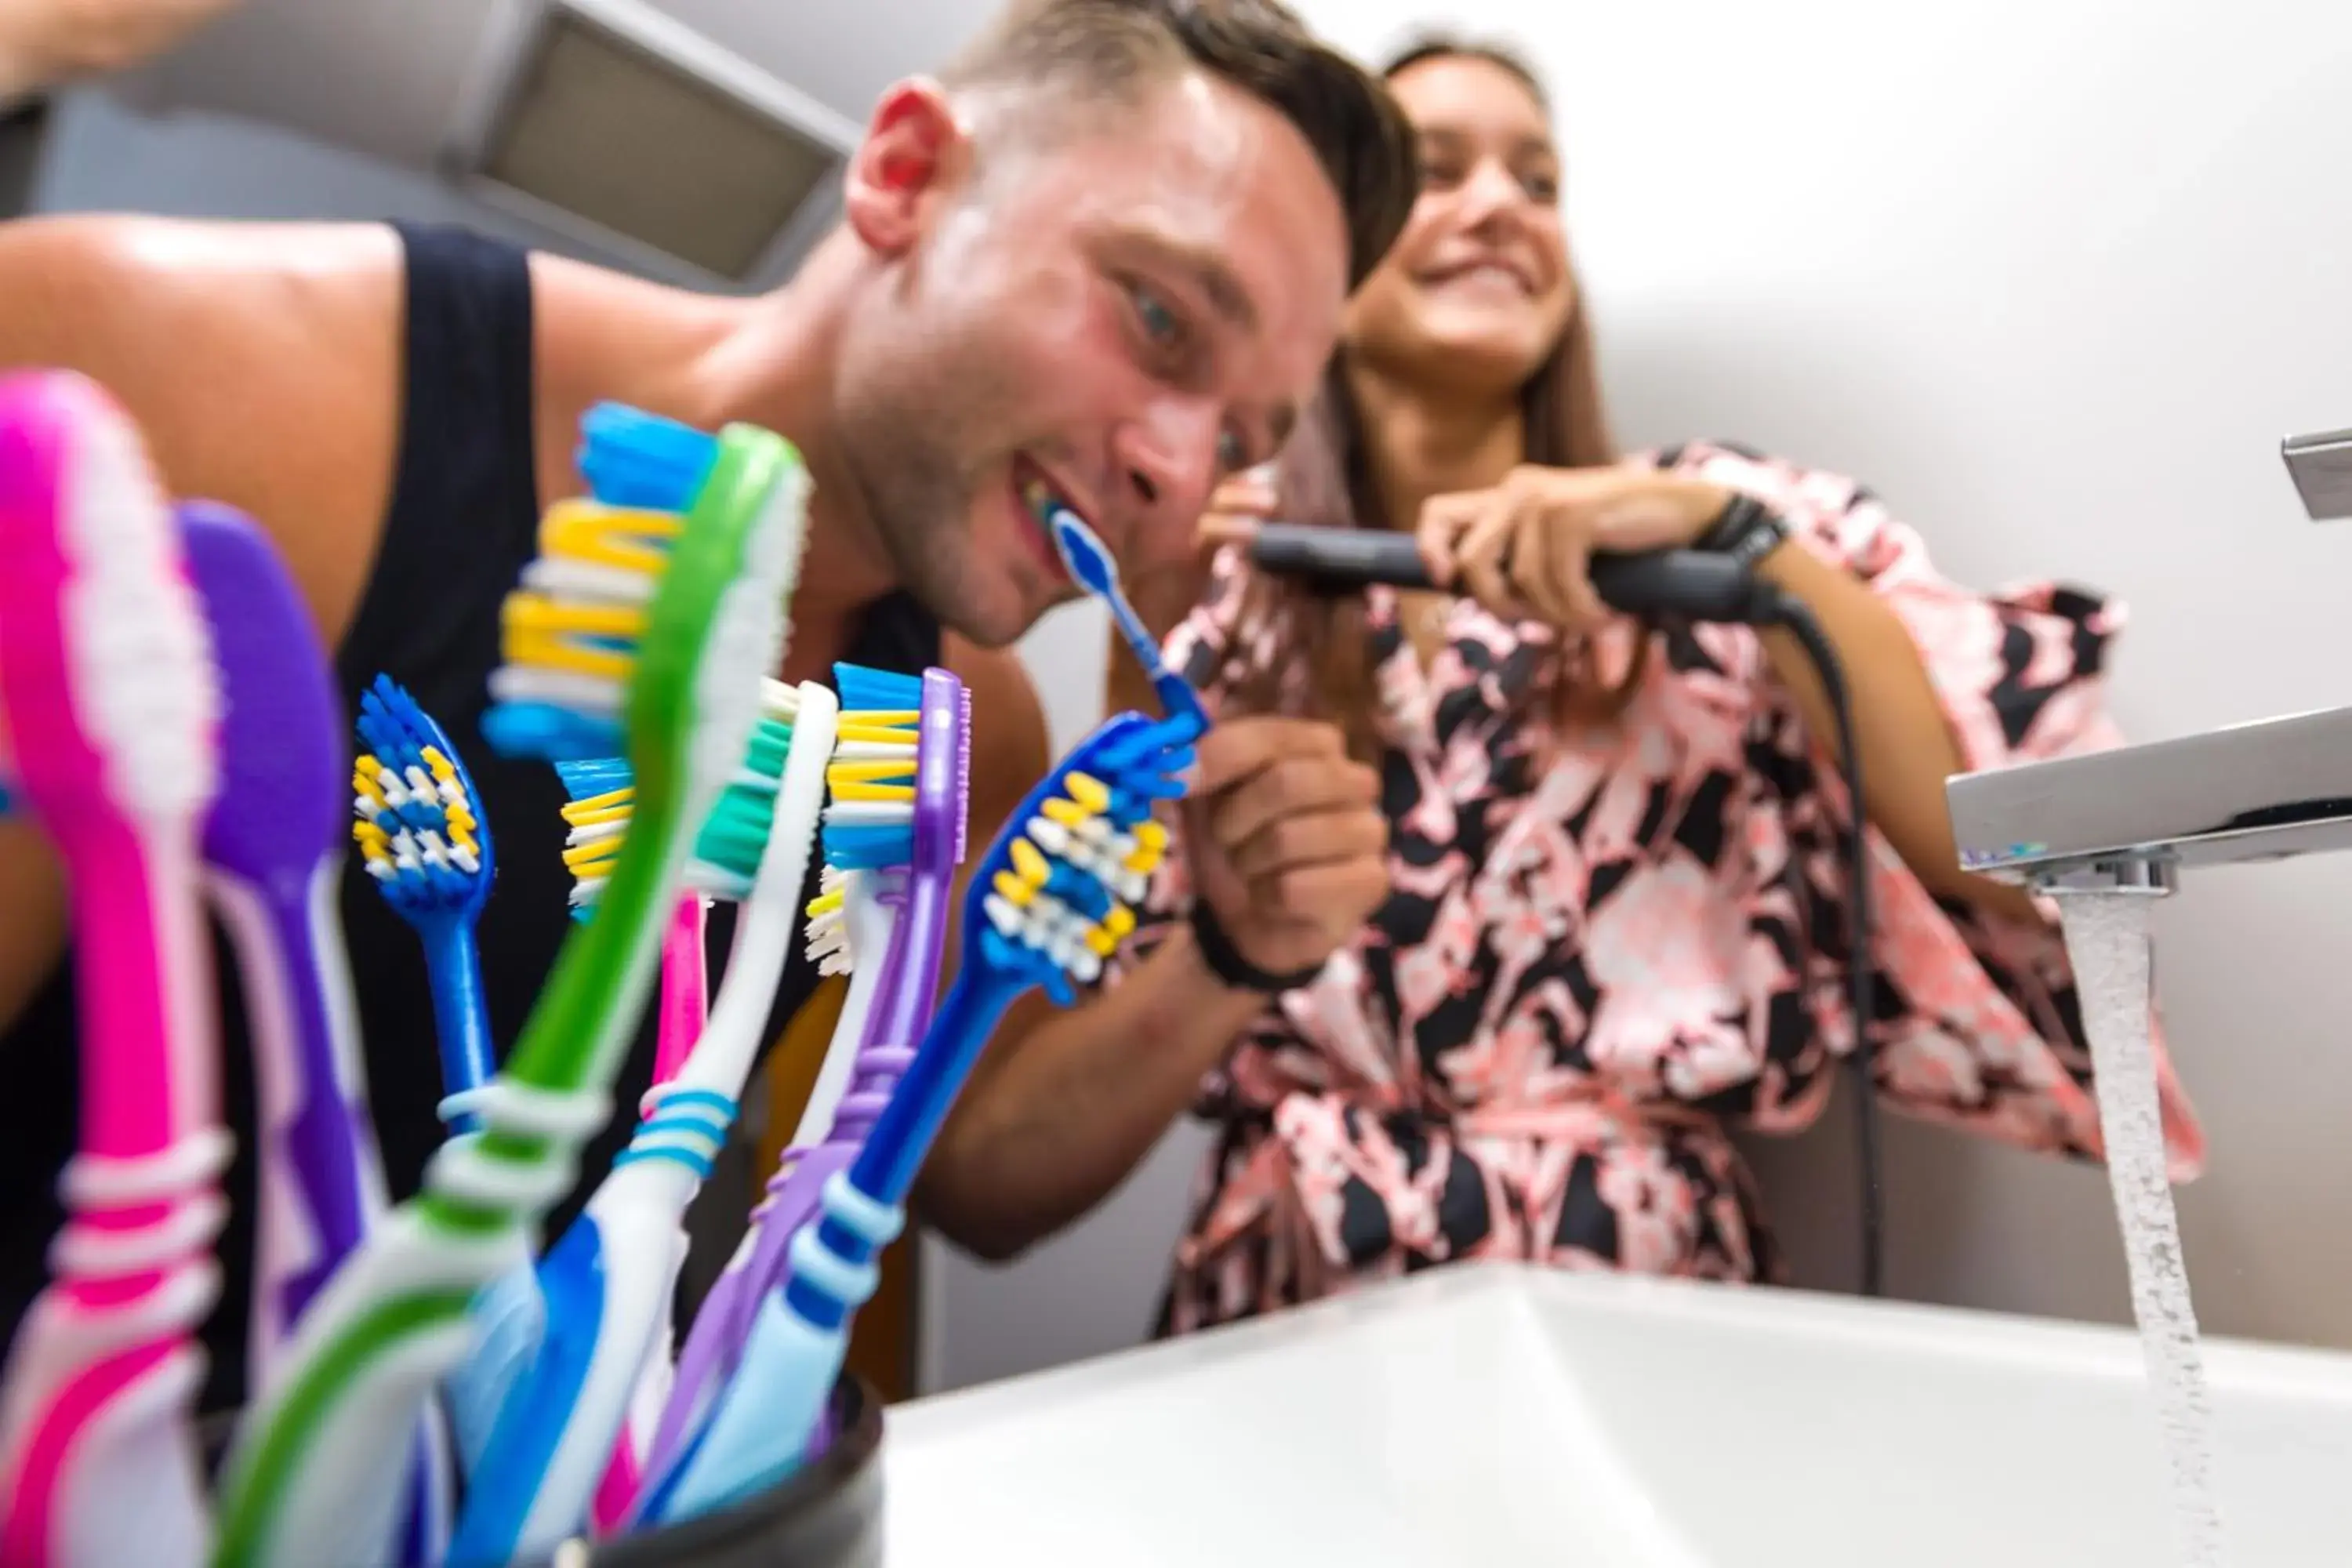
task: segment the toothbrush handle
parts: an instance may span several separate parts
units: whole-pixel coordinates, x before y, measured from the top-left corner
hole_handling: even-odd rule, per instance
[[[674,1079],[703,1035],[709,1022],[709,1002],[705,935],[708,902],[700,894],[688,893],[679,900],[665,935],[661,960],[657,1047],[653,1082],[659,1086]]]
[[[1101,596],[1110,608],[1112,618],[1145,672],[1171,719],[1192,719],[1202,732],[1209,727],[1209,715],[1190,683],[1166,664],[1162,650],[1122,594],[1116,592]]]
[[[910,1042],[923,1037],[939,999],[938,977],[949,931],[950,878],[919,872],[908,877],[904,906],[893,929],[884,980],[866,1025],[863,1044]]]
[[[215,1568],[285,1568],[352,1558],[374,1562],[397,1536],[410,1477],[386,1459],[401,1452],[438,1385],[467,1360],[478,1337],[467,1312],[485,1289],[530,1270],[529,1229],[571,1184],[572,1153],[607,1120],[604,1096],[593,1089],[547,1090],[498,1078],[482,1101],[487,1132],[446,1141],[427,1165],[422,1194],[388,1214],[317,1304],[286,1373],[247,1403],[220,1486],[220,1525]],[[500,1136],[549,1151],[536,1160],[516,1161],[491,1152],[491,1139]]]
[[[764,1207],[755,1215],[744,1250],[708,1293],[683,1351],[663,1433],[673,1441],[680,1435],[677,1421],[683,1405],[700,1395],[704,1382],[733,1366],[746,1342],[761,1298],[783,1283],[790,1238],[814,1205],[815,1181],[845,1162],[856,1144],[844,1149],[843,1110],[856,1111],[856,1142],[879,1112],[879,1104],[851,1105],[856,1097],[845,1091],[813,1138],[796,1142],[767,1184]],[[915,1038],[927,1026],[937,989],[937,968],[945,930],[946,889],[935,879],[919,878],[881,901],[897,907],[882,953],[860,965],[852,984],[853,998],[862,979],[868,981],[865,1008],[844,1007],[829,1058],[854,1028],[856,1044],[847,1053],[845,1091],[861,1077],[881,1068],[887,1075],[877,1100],[885,1099],[905,1064],[893,1054],[879,1063],[875,1058],[886,1040]]]
[[[227,1133],[215,1128],[135,1161],[78,1155],[63,1179],[68,1219],[51,1256],[58,1277],[34,1302],[12,1347],[0,1384],[0,1563],[47,1568],[93,1568],[114,1560],[194,1566],[208,1530],[200,1462],[185,1415],[203,1376],[204,1357],[193,1336],[217,1295],[218,1269],[208,1250],[226,1215],[216,1184],[232,1149]],[[111,1506],[125,1496],[140,1499],[135,1510]],[[142,1549],[122,1556],[135,1533]]]
[[[882,879],[882,873],[861,872],[847,894],[845,910],[853,952],[878,954],[880,959],[855,963],[849,974],[845,997],[814,1085],[786,1148],[812,1146],[829,1135],[838,1106],[854,1073],[856,1054],[870,1042],[867,1026],[887,972],[896,965],[895,952],[906,900],[903,883]]]
[[[763,1300],[784,1279],[791,1237],[814,1207],[818,1184],[827,1173],[845,1168],[856,1145],[843,1143],[842,1116],[853,1112],[866,1127],[878,1112],[854,1092],[844,1095],[812,1140],[796,1139],[767,1186],[767,1194],[738,1250],[703,1300],[677,1357],[670,1385],[641,1468],[641,1479],[669,1475],[742,1355]],[[847,1056],[850,1079],[878,1073],[885,1083],[895,1083],[902,1055],[878,1045],[879,1013],[862,1006],[845,1005],[827,1050]],[[861,964],[853,979],[852,1002],[876,989],[892,992],[915,926],[903,913],[875,925],[888,931],[882,954]]]
[[[215,873],[212,890],[239,952],[253,1017],[263,1111],[258,1136],[262,1204],[256,1249],[250,1363],[257,1382],[276,1373],[289,1339],[337,1269],[359,1248],[385,1209],[384,1184],[369,1111],[346,945],[341,931],[337,863],[323,858],[306,879],[253,889]],[[407,1568],[436,1563],[447,1537],[450,1511],[448,1441],[438,1409],[427,1408],[413,1441],[397,1560]]]
[[[80,1151],[101,1160],[133,1161],[152,1157],[218,1121],[217,1049],[213,968],[203,921],[200,870],[194,832],[141,834],[126,827],[94,831],[71,854],[73,933],[82,1047]],[[136,1226],[142,1216],[94,1216],[100,1225]]]
[[[1162,666],[1152,677],[1152,683],[1166,710],[1166,717],[1188,723],[1194,737],[1205,733],[1212,724],[1211,717],[1192,687],[1178,673]]]
[[[0,1563],[47,1568],[93,1568],[127,1546],[124,1515],[140,1512],[150,1534],[130,1560],[168,1568],[196,1561],[207,1526],[201,1473],[187,1417],[204,1362],[193,1337],[216,1298],[218,1273],[209,1250],[226,1215],[217,1184],[231,1143],[218,1125],[211,968],[204,932],[194,825],[142,832],[111,823],[88,828],[68,845],[83,1040],[81,1148],[64,1176],[68,1222],[53,1254],[57,1277],[35,1301],[0,1379]],[[125,1495],[142,1499],[137,1511],[112,1503]]]
[[[480,1089],[496,1071],[478,947],[471,920],[460,916],[432,925],[421,933],[434,1005],[445,1095]],[[477,1121],[469,1114],[452,1119],[452,1131],[473,1131]]]
[[[1007,1006],[1027,985],[979,960],[963,966],[849,1169],[828,1173],[815,1194],[819,1214],[789,1232],[789,1277],[782,1292],[763,1292],[740,1363],[716,1399],[710,1419],[646,1500],[646,1517],[656,1522],[688,1517],[746,1496],[781,1477],[801,1458],[823,1415],[825,1396],[844,1358],[850,1316],[871,1296],[879,1275],[873,1258],[901,1228],[905,1195],[951,1104]]]
[[[211,880],[214,900],[235,940],[255,1026],[257,1069],[262,1110],[257,1143],[263,1198],[257,1242],[251,1353],[257,1376],[275,1367],[283,1342],[336,1268],[357,1247],[384,1203],[357,1040],[349,969],[335,901],[336,869],[323,859],[306,879],[256,887],[215,872]]]
[[[783,1479],[803,1458],[821,1430],[829,1395],[845,1358],[848,1318],[875,1292],[880,1275],[872,1257],[901,1233],[905,1215],[899,1205],[876,1202],[858,1193],[844,1173],[835,1171],[816,1196],[824,1219],[796,1231],[792,1247],[793,1275],[836,1306],[828,1321],[814,1319],[798,1309],[791,1293],[772,1293],[762,1300],[740,1371],[720,1395],[708,1429],[696,1439],[675,1471],[656,1483],[643,1510],[647,1523],[667,1523],[691,1518],[756,1494]],[[856,1237],[855,1257],[830,1243],[836,1235]]]
[[[641,1405],[631,1411],[599,1481],[592,1506],[590,1522],[593,1532],[600,1539],[623,1531],[638,1492],[641,1476],[635,1431],[650,1430],[651,1415],[641,1413],[647,1407]],[[658,1400],[658,1394],[646,1394],[641,1397]],[[658,1344],[655,1353],[664,1353]]]
[[[1017,978],[997,973],[984,961],[968,957],[922,1039],[922,1043],[876,1121],[849,1173],[849,1184],[869,1200],[890,1205],[901,1205],[939,1130],[1004,1011],[1026,985]],[[826,1237],[829,1247],[847,1253],[860,1243],[844,1231]]]

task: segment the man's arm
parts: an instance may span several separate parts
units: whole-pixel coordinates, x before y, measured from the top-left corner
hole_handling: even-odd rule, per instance
[[[1033,996],[1010,1013],[945,1127],[916,1190],[921,1217],[969,1252],[992,1261],[1006,1261],[1078,1219],[1115,1190],[1196,1098],[1202,1078],[1265,1005],[1264,997],[1226,990],[1202,963],[1188,930],[1179,927],[1121,984],[1065,1013]]]
[[[1082,1216],[1127,1177],[1196,1095],[1201,1080],[1267,1000],[1225,984],[1203,963],[1187,927],[1179,925],[1121,982],[1065,1011],[1033,994],[1009,1011],[944,1125],[912,1195],[919,1217],[978,1257],[1003,1261]],[[1384,889],[1384,834],[1370,771],[1346,761],[1337,731],[1297,721],[1253,719],[1221,727],[1203,742],[1187,826],[1187,852],[1198,883],[1234,942],[1260,967],[1282,973],[1321,957],[1355,931]],[[989,835],[1047,766],[1043,726],[1033,690],[1016,666],[994,703],[975,680],[973,844],[983,843],[980,802],[989,800]],[[986,736],[982,709],[1024,716]]]
[[[331,647],[346,628],[372,565],[389,478],[397,418],[401,273],[397,237],[385,228],[190,224],[150,219],[73,216],[28,219],[0,225],[0,373],[42,367],[75,369],[103,384],[142,426],[166,489],[175,494],[223,500],[252,514],[273,534]],[[0,828],[0,1030],[12,1025],[63,952],[66,908],[58,869],[36,830],[20,819]]]

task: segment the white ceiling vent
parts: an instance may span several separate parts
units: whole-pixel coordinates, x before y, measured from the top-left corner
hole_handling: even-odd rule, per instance
[[[496,16],[463,98],[446,159],[451,174],[486,198],[603,247],[682,260],[717,281],[756,288],[780,276],[832,213],[837,174],[859,132],[856,125],[638,0],[520,0]]]

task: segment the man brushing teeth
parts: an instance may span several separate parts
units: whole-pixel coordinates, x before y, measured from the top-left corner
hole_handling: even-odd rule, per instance
[[[541,509],[581,488],[572,464],[583,413],[611,399],[711,429],[738,419],[782,432],[803,454],[814,492],[784,679],[826,679],[835,659],[909,671],[945,663],[972,691],[970,834],[983,843],[1050,761],[1039,700],[1009,647],[1051,607],[1077,595],[1045,522],[1066,505],[1134,574],[1190,556],[1197,520],[1220,479],[1273,455],[1331,354],[1346,295],[1389,247],[1418,184],[1409,129],[1385,90],[1271,0],[1021,0],[943,73],[887,89],[845,171],[842,220],[788,285],[761,298],[698,295],[445,228],[236,225],[72,216],[0,226],[0,365],[76,368],[107,384],[144,427],[170,489],[247,510],[277,542],[338,662],[347,705],[379,671],[405,685],[464,746],[478,734],[503,597],[533,552]],[[1200,748],[1196,886],[1243,889],[1230,859],[1246,845],[1265,898],[1228,891],[1215,910],[1254,964],[1277,971],[1319,956],[1298,944],[1355,931],[1385,889],[1369,784],[1322,724],[1255,720],[1213,731]],[[0,1053],[25,1089],[0,1108],[0,1341],[45,1278],[58,1176],[72,1149],[78,1036],[61,883],[33,824],[0,822]],[[467,761],[500,841],[500,877],[479,936],[493,1034],[512,1037],[569,928],[562,829],[547,771],[472,747]],[[389,1188],[406,1196],[442,1135],[437,1068],[408,1047],[435,1027],[411,936],[355,870],[342,901]],[[1161,1073],[1155,1008],[1218,983],[1197,950],[1171,940],[1113,997],[1066,1018],[1015,1013],[1023,1097],[1083,1096],[1101,1072]],[[206,1408],[242,1400],[254,1118],[233,1075],[228,1103],[239,1150]],[[955,1189],[1024,1179],[998,1128],[950,1126],[918,1199],[951,1235],[984,1251],[995,1245]],[[650,1078],[652,1010],[614,1101],[633,1103]],[[780,1026],[815,984],[797,952],[776,1001]],[[247,1060],[251,1034],[231,995],[222,1028],[226,1060]],[[630,1129],[621,1117],[580,1163],[600,1174]],[[579,1195],[548,1221],[561,1234]]]

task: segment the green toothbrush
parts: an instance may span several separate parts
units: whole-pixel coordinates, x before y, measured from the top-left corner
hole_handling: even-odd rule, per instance
[[[796,453],[778,436],[737,425],[715,437],[631,409],[604,404],[586,416],[579,466],[594,499],[558,503],[542,521],[539,553],[504,608],[505,664],[493,676],[485,734],[500,752],[559,760],[625,754],[637,789],[631,831],[592,920],[572,929],[503,1072],[472,1099],[480,1127],[446,1142],[427,1169],[423,1194],[394,1210],[329,1283],[296,1331],[280,1374],[241,1420],[222,1482],[214,1568],[307,1568],[322,1562],[387,1563],[394,1554],[404,1468],[384,1462],[475,1339],[467,1310],[478,1291],[528,1262],[539,1221],[572,1184],[580,1145],[608,1120],[610,1088],[650,991],[661,938],[698,825],[740,763],[782,645],[803,542],[807,482]]]

